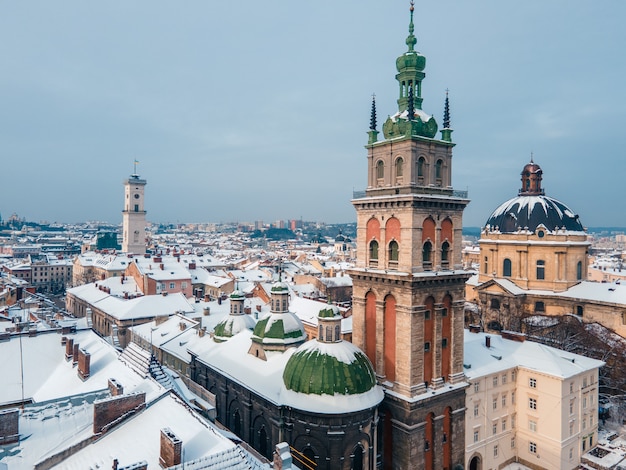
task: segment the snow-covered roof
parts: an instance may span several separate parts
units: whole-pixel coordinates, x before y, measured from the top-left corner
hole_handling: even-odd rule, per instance
[[[564,379],[601,367],[604,362],[554,348],[538,343],[530,341],[518,341],[506,339],[499,335],[480,333],[474,333],[464,330],[464,373],[470,380],[513,368],[520,367]],[[486,344],[486,337],[490,337],[490,348]]]

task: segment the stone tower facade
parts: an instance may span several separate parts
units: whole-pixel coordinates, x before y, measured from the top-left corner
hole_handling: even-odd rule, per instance
[[[374,366],[379,382],[385,387],[385,398],[381,408],[382,426],[379,445],[383,468],[396,469],[453,469],[464,462],[465,377],[463,371],[463,315],[465,283],[471,274],[461,269],[462,212],[469,202],[466,193],[452,189],[452,144],[447,97],[441,139],[436,138],[437,122],[422,110],[421,86],[424,77],[425,57],[414,50],[415,42],[412,5],[407,42],[408,51],[397,59],[397,79],[400,89],[397,113],[387,119],[383,126],[384,139],[379,141],[376,126],[376,109],[373,101],[367,153],[368,176],[367,189],[354,195],[352,202],[357,212],[357,266],[350,273],[353,279],[353,342],[367,354]]]
[[[122,251],[135,254],[145,254],[146,250],[146,213],[144,203],[146,180],[140,178],[136,171],[136,164],[135,171],[129,178],[124,181],[124,194],[123,227],[123,236]]]

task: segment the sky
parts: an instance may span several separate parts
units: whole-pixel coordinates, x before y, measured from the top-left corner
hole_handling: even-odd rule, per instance
[[[401,0],[217,1],[113,0],[102,2],[32,0],[28,2],[0,2],[0,215],[6,219],[13,213],[32,221],[65,222],[95,221],[121,222],[124,180],[133,172],[133,160],[139,160],[138,173],[147,180],[146,199],[147,219],[156,223],[263,221],[298,219],[333,223],[356,221],[351,192],[366,187],[366,149],[372,94],[376,94],[379,131],[385,118],[397,111],[396,58],[407,50],[409,3]],[[545,193],[568,204],[586,226],[626,226],[625,146],[623,140],[626,112],[625,1],[529,0],[524,2],[417,0],[415,14],[416,49],[427,57],[421,107],[441,124],[445,93],[449,89],[454,148],[452,182],[455,189],[468,190],[471,201],[464,214],[464,226],[482,226],[498,204],[518,194],[521,170],[531,157],[542,167]]]

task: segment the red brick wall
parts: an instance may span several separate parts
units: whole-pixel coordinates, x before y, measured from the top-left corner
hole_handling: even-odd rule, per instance
[[[120,396],[94,401],[94,421],[93,430],[94,434],[104,433],[108,430],[110,424],[116,421],[121,421],[120,418],[129,416],[142,409],[145,408],[145,392]]]

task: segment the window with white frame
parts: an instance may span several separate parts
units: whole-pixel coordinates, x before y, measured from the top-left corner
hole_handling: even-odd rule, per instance
[[[498,386],[498,377],[497,375],[493,377],[493,386],[496,387]]]
[[[536,379],[534,378],[529,378],[529,387],[532,388],[536,388]]]
[[[502,423],[501,426],[503,432],[506,431],[507,423],[507,419],[505,418],[503,418],[501,422]]]
[[[514,369],[511,374],[511,380],[514,382],[516,379],[516,372]]]
[[[502,394],[501,399],[502,407],[504,408],[506,405],[507,394]]]
[[[479,430],[477,429],[475,429],[473,435],[473,442],[475,443],[479,442]]]
[[[495,396],[493,397],[492,406],[493,410],[497,410],[497,406],[498,400],[497,396]]]
[[[529,398],[529,409],[536,410],[537,408],[537,400],[534,398]]]
[[[536,432],[537,430],[537,422],[534,420],[529,420],[529,430],[532,432]]]
[[[478,417],[479,415],[479,403],[475,403],[474,406],[474,417]]]
[[[494,458],[497,458],[498,456],[498,445],[496,445],[498,444],[494,445],[493,450],[493,454]]]
[[[498,425],[497,421],[494,421],[492,424],[492,433],[493,435],[497,434]]]
[[[535,454],[537,453],[537,445],[535,442],[531,441],[529,443],[529,452]]]
[[[479,386],[479,382],[475,382],[474,385],[474,391],[475,393],[479,392],[480,387]]]
[[[514,449],[515,447],[515,437],[513,437],[515,436],[511,437],[511,448]]]
[[[507,375],[506,373],[502,375],[501,382],[502,384],[506,384],[507,382]]]

